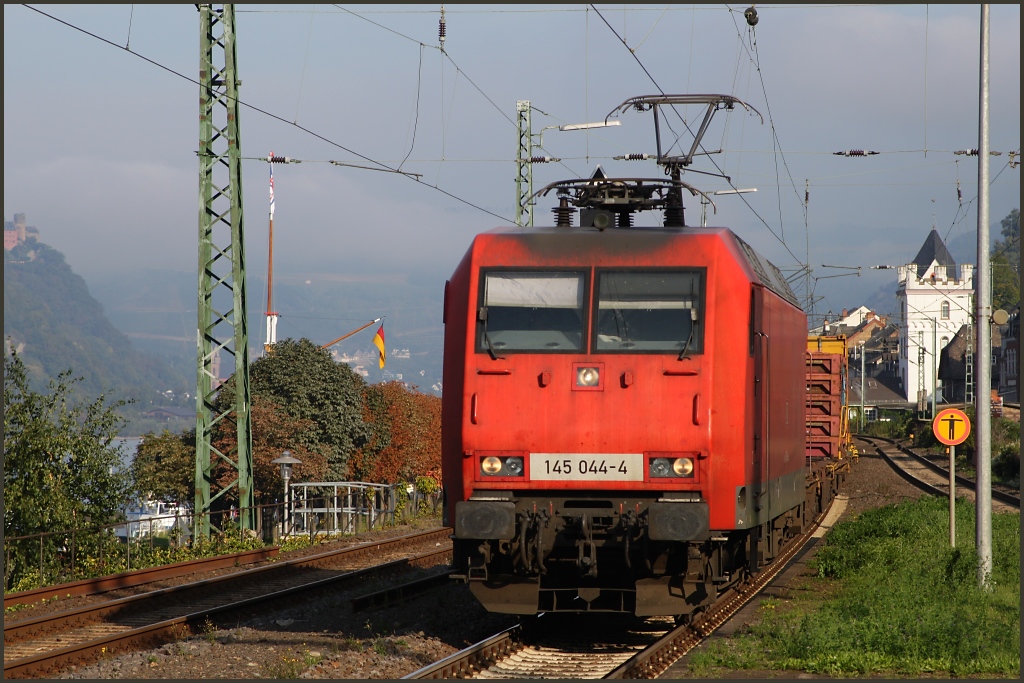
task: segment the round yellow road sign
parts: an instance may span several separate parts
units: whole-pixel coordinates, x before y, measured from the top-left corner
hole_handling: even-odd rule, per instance
[[[968,416],[962,410],[950,408],[939,412],[934,419],[932,425],[934,434],[940,443],[950,446],[955,446],[964,442],[970,434],[971,426]]]

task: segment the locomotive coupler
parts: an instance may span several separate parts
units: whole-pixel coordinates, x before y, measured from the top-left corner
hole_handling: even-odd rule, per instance
[[[520,518],[520,531],[519,542],[520,558],[524,568],[528,572],[537,572],[545,575],[547,571],[543,559],[544,552],[543,541],[543,529],[549,516],[545,510],[531,512],[523,512]],[[532,531],[532,543],[530,536]],[[531,544],[533,548],[531,553]]]
[[[592,524],[589,514],[584,513],[580,518],[580,524],[582,536],[577,542],[579,554],[578,559],[578,565],[580,569],[586,576],[597,577],[596,547],[593,540],[593,535]]]
[[[621,518],[621,523],[623,531],[624,560],[627,569],[632,569],[631,552],[631,544],[634,539],[634,535],[636,532],[638,521],[634,512],[630,510],[625,512]]]

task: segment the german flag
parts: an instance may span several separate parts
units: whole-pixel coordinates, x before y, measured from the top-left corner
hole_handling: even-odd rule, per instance
[[[382,370],[385,366],[386,357],[385,346],[385,339],[383,327],[382,323],[373,339],[373,343],[377,348],[379,352],[379,366]]]

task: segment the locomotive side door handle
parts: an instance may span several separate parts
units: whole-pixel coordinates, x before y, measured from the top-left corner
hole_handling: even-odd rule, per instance
[[[693,411],[692,418],[693,424],[698,426],[700,425],[699,414],[699,398],[700,394],[696,393],[693,398]]]
[[[470,418],[472,424],[478,424],[478,393],[473,393],[471,397],[471,401]]]

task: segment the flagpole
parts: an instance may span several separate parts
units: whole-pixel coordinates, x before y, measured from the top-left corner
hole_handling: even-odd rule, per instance
[[[277,314],[273,309],[272,301],[273,283],[273,227],[275,203],[273,172],[274,155],[272,151],[268,158],[270,168],[269,191],[269,220],[268,251],[266,329],[265,355],[270,353],[272,345],[276,343],[276,334]]]

